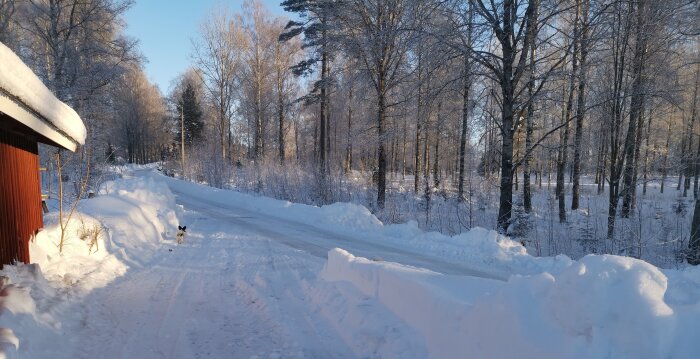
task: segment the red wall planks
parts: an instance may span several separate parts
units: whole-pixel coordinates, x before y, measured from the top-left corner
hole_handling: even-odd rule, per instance
[[[0,267],[4,264],[10,264],[15,261],[29,263],[29,251],[28,244],[30,239],[43,225],[39,172],[38,146],[37,142],[16,133],[9,132],[0,128]]]

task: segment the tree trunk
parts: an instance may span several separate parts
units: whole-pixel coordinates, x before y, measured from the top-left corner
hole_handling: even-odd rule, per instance
[[[693,175],[693,157],[690,153],[692,149],[694,125],[697,117],[697,97],[700,78],[700,66],[697,66],[695,74],[694,89],[691,110],[691,114],[687,132],[687,144],[686,151],[683,152],[685,175],[685,184],[683,193],[683,197],[687,197],[687,192],[690,186],[690,179]]]
[[[300,163],[300,154],[299,143],[298,124],[296,123],[294,123],[294,130],[295,146],[295,150],[296,162],[298,166]]]
[[[564,124],[563,133],[560,138],[560,142],[557,163],[557,167],[555,192],[558,202],[558,207],[559,221],[562,223],[566,222],[565,193],[565,167],[567,159],[569,130],[569,126],[566,115],[569,111],[565,109],[563,118]],[[570,92],[569,97],[570,98],[574,95]]]
[[[515,92],[513,75],[514,71],[513,65],[515,61],[515,51],[511,36],[514,32],[512,20],[515,5],[513,0],[506,0],[503,4],[503,35],[499,40],[501,44],[502,56],[502,76],[499,80],[501,89],[501,127],[502,142],[501,157],[501,169],[499,211],[497,223],[502,232],[506,232],[510,223],[512,212],[512,205],[513,185],[512,181],[513,169],[513,154],[514,122]]]
[[[561,140],[559,156],[557,166],[557,181],[556,192],[558,200],[559,210],[559,221],[562,223],[566,222],[565,189],[565,168],[567,164],[569,129],[569,122],[571,117],[575,87],[575,81],[578,69],[578,31],[579,15],[577,11],[574,21],[574,31],[572,61],[572,65],[569,82],[568,94],[563,116],[564,126],[564,131]]]
[[[632,93],[630,107],[630,118],[624,146],[623,148],[625,161],[623,176],[623,202],[620,215],[624,218],[628,218],[633,207],[634,195],[636,188],[636,184],[634,176],[636,165],[636,158],[635,153],[637,153],[639,144],[638,138],[639,125],[643,111],[643,103],[644,99],[643,86],[644,86],[643,75],[645,59],[646,45],[644,30],[644,14],[645,0],[638,0],[638,6],[636,15],[636,19],[637,41],[636,39],[633,61],[633,74],[634,78],[632,88]]]
[[[386,103],[385,80],[385,70],[381,65],[378,71],[377,85],[378,99],[378,149],[378,163],[377,204],[380,209],[383,209],[385,205],[386,179],[386,155],[385,151],[386,133],[385,125],[386,117]]]
[[[694,177],[694,184],[693,189],[694,199],[698,199],[698,188],[699,182],[698,184],[699,179],[698,177],[700,174],[700,141],[698,141],[698,145],[696,153],[694,157],[693,165]]]
[[[459,150],[459,166],[458,189],[458,201],[464,201],[464,189],[465,167],[466,149],[468,130],[469,102],[470,86],[471,86],[469,74],[470,69],[469,56],[465,56],[464,72],[465,72],[464,76],[462,110],[462,115]]]
[[[696,70],[691,112],[691,123],[694,123],[697,116],[697,109],[698,89],[700,85],[700,64]],[[696,156],[693,156],[693,162],[692,166],[695,178],[694,191],[694,198],[697,198],[698,186],[698,176],[700,169],[698,163],[698,158],[700,158],[700,139],[698,142],[698,150]],[[689,137],[692,138],[692,128]]]
[[[631,23],[629,14],[632,15],[631,4],[623,23],[621,4],[615,2],[614,7],[616,18],[616,25],[613,32],[613,49],[614,53],[613,64],[614,79],[611,97],[612,101],[611,114],[611,120],[609,130],[610,140],[608,144],[610,168],[609,181],[609,198],[607,232],[607,238],[612,239],[614,235],[615,224],[619,195],[619,191],[620,179],[624,157],[619,154],[619,144],[621,136],[622,124],[622,114],[625,98],[623,94],[626,51],[629,38]]]
[[[404,119],[403,133],[402,154],[402,180],[405,180],[407,163],[407,135],[408,123],[408,119],[406,116]]]
[[[536,49],[535,45],[536,31],[536,26],[528,26],[527,40],[530,45],[529,64],[529,77],[527,87],[528,98],[530,99],[527,106],[526,115],[525,157],[523,160],[523,199],[524,211],[529,214],[532,210],[531,190],[530,177],[530,166],[533,130],[534,106],[535,70],[535,57]],[[528,21],[532,24],[536,23],[537,19],[537,11],[533,11],[531,17]]]
[[[562,223],[566,222],[565,193],[565,169],[567,161],[568,149],[569,125],[568,120],[571,115],[571,111],[574,87],[572,78],[570,83],[568,97],[564,111],[563,118],[564,123],[563,132],[561,139],[557,163],[556,196],[558,200],[559,216],[559,221]]]
[[[285,159],[285,145],[284,130],[285,114],[283,92],[283,85],[281,71],[278,70],[277,81],[278,103],[278,140],[279,152],[278,150],[280,165],[284,165]]]
[[[418,81],[417,102],[416,125],[415,150],[414,157],[414,193],[418,194],[420,182],[420,174],[422,163],[420,150],[421,146],[421,137],[423,129],[423,125],[422,112],[423,108],[422,99],[422,49],[419,43],[418,47],[417,70]]]
[[[440,146],[440,139],[441,135],[440,133],[441,121],[442,121],[441,116],[441,111],[442,103],[439,101],[437,111],[437,117],[435,142],[435,146],[433,166],[433,180],[434,188],[439,188],[440,181],[439,172],[439,164],[440,152],[439,154]]]
[[[429,169],[430,157],[429,134],[426,130],[423,146],[423,158],[425,164],[423,168],[423,176],[424,190],[423,194],[426,205],[426,225],[429,225],[430,215],[431,196],[430,187],[430,179],[429,181],[430,171]],[[428,125],[426,122],[426,127]]]
[[[588,0],[584,0],[582,5],[581,0],[577,0],[577,12],[581,11],[581,26],[579,43],[580,63],[580,68],[578,76],[578,90],[574,144],[573,182],[572,189],[572,200],[571,207],[573,211],[579,209],[581,165],[581,159],[584,115],[585,109],[585,88],[587,75],[586,71],[587,59],[588,6]]]
[[[352,109],[353,89],[351,84],[349,91],[348,104],[347,139],[345,161],[345,173],[349,173],[352,169],[352,141],[351,137],[352,131],[351,132],[352,126]]]
[[[648,174],[649,159],[650,147],[649,142],[651,130],[651,126],[652,112],[650,108],[647,120],[647,123],[645,135],[645,151],[643,167],[643,190],[642,195],[646,195],[647,190]]]
[[[471,86],[471,64],[470,53],[466,52],[464,57],[463,72],[462,112],[461,128],[459,150],[459,167],[458,186],[458,201],[464,201],[464,182],[465,172],[466,146],[468,142],[468,122],[470,105],[469,101]],[[466,44],[468,48],[468,52],[472,45],[473,23],[474,8],[470,4],[467,19],[468,23]]]
[[[326,156],[327,152],[326,148],[327,142],[327,109],[328,101],[327,86],[329,66],[328,61],[328,54],[324,44],[321,56],[321,78],[320,101],[319,133],[318,144],[319,155],[318,162],[319,175],[322,188],[322,196],[324,200],[327,200],[327,194],[325,188],[327,184],[327,160]],[[323,43],[326,44],[326,21],[324,17],[322,21],[323,28],[322,33]]]
[[[696,265],[700,264],[700,201],[696,200],[695,203],[694,213],[691,228],[690,238],[688,246],[688,250],[687,259],[688,263],[692,265]]]
[[[662,179],[660,189],[660,193],[664,194],[664,187],[668,172],[668,154],[670,149],[671,127],[671,123],[669,120],[667,128],[667,136],[664,153],[664,156],[662,164]]]

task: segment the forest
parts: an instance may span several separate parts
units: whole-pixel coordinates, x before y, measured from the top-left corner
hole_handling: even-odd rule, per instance
[[[19,55],[57,96],[80,114],[88,129],[88,141],[76,154],[62,153],[57,157],[49,147],[42,149],[42,163],[51,170],[63,155],[66,179],[98,188],[107,165],[158,163],[163,173],[201,183],[313,205],[348,202],[364,205],[386,224],[414,221],[419,228],[455,236],[474,227],[493,228],[522,242],[534,256],[565,254],[575,258],[591,253],[631,256],[664,267],[700,263],[700,185],[700,2],[691,0],[285,0],[281,4],[287,16],[274,15],[260,0],[247,0],[241,8],[216,7],[181,49],[192,57],[191,66],[162,90],[148,79],[138,41],[125,35],[123,15],[134,3],[129,0],[0,0],[0,41]]]

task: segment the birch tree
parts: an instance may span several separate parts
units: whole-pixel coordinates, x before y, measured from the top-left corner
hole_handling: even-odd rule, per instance
[[[194,49],[193,56],[195,63],[203,77],[208,97],[215,103],[218,120],[217,125],[218,139],[221,159],[225,160],[231,157],[231,122],[235,110],[234,106],[236,87],[235,78],[240,65],[240,45],[242,41],[242,35],[241,24],[224,9],[212,14],[200,27],[200,37],[193,42]]]
[[[387,109],[393,105],[389,97],[390,93],[400,81],[400,69],[408,50],[408,45],[412,37],[412,32],[408,30],[412,27],[412,12],[417,4],[412,0],[382,0],[376,1],[354,0],[347,3],[347,7],[343,9],[341,17],[344,31],[347,35],[344,45],[348,52],[359,59],[370,78],[376,94],[376,130],[378,146],[377,153],[378,176],[377,183],[377,206],[383,209],[386,199],[387,157]]]

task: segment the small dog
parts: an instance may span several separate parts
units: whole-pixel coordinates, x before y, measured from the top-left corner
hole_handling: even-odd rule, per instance
[[[184,241],[185,236],[186,232],[186,226],[179,226],[178,224],[178,230],[176,236],[176,240],[177,244],[182,244]]]

